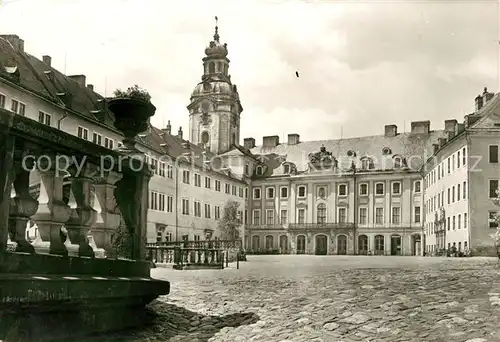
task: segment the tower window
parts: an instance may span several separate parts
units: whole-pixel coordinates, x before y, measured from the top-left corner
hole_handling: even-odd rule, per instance
[[[236,143],[236,135],[234,132],[232,135],[232,145],[235,145]]]
[[[207,144],[209,142],[210,136],[209,138],[209,133],[205,131],[205,132],[202,133],[201,140],[203,144]]]
[[[218,72],[223,72],[223,66],[222,62],[218,62]]]
[[[215,73],[215,64],[214,62],[210,62],[209,65],[209,73]]]

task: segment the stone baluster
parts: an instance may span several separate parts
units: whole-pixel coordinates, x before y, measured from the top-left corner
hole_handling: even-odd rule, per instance
[[[70,217],[71,211],[70,207],[63,202],[63,176],[57,163],[59,162],[54,153],[38,158],[36,169],[40,177],[40,194],[38,199],[39,205],[36,213],[31,217],[38,227],[39,237],[33,244],[36,252],[46,253],[47,251],[52,254],[67,256],[68,252],[63,240],[63,236],[61,233],[61,227],[67,222]]]
[[[93,249],[89,244],[88,236],[92,227],[96,221],[97,213],[91,206],[92,186],[94,181],[93,178],[98,171],[97,165],[85,162],[78,164],[78,168],[74,163],[69,169],[71,176],[71,199],[75,201],[76,206],[71,209],[71,215],[65,226],[68,233],[68,238],[72,245],[78,245],[78,256],[92,257],[96,257]]]
[[[12,173],[11,171],[13,163],[14,153],[14,138],[8,134],[12,125],[13,114],[7,119],[4,114],[0,118],[0,160],[1,164],[0,171],[0,252],[5,251],[7,247],[9,212],[12,183]]]
[[[35,249],[26,239],[26,231],[28,222],[31,216],[37,212],[39,202],[32,197],[29,190],[30,180],[30,174],[34,167],[34,156],[22,152],[16,154],[13,170],[13,181],[15,196],[10,199],[9,233],[11,241],[16,243],[16,252],[34,253]],[[23,149],[27,147],[23,146]]]
[[[115,183],[121,179],[122,175],[113,171],[106,172],[102,171],[100,175],[96,180],[94,186],[97,203],[96,210],[98,211],[97,220],[92,229],[92,233],[97,247],[104,250],[107,258],[116,258],[116,251],[112,244],[111,238],[120,224],[121,216],[117,209],[117,205],[114,193],[116,187]]]

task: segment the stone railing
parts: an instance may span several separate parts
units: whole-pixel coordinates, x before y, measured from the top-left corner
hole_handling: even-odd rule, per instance
[[[172,265],[176,269],[214,268],[219,268],[223,269],[224,260],[226,263],[238,261],[242,261],[237,259],[242,250],[242,240],[201,240],[199,241],[178,241],[151,243],[147,244],[148,255],[148,259],[160,267]]]
[[[146,224],[148,184],[151,176],[149,169],[128,143],[128,150],[113,151],[11,112],[0,109],[0,183],[2,190],[0,194],[0,274],[2,281],[0,296],[0,340],[66,339],[76,335],[126,328],[141,323],[141,317],[145,317],[145,305],[158,296],[169,293],[169,282],[150,279],[150,263],[146,259]],[[26,240],[27,223],[30,219],[38,228],[38,237],[31,243]],[[30,185],[40,183],[37,199],[30,192]],[[116,115],[115,125],[121,121],[120,115]],[[96,253],[90,242],[100,251]],[[106,257],[96,259],[96,254]]]

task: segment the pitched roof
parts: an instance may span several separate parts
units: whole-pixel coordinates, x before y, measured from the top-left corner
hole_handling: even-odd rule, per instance
[[[425,153],[432,154],[432,144],[437,142],[437,138],[444,137],[444,131],[439,130],[424,134],[403,133],[392,137],[382,135],[370,136],[341,139],[300,142],[294,145],[282,144],[272,148],[268,147],[257,146],[249,151],[255,155],[269,156],[261,158],[269,165],[268,159],[273,161],[273,171],[265,174],[265,176],[283,174],[283,168],[280,168],[281,162],[289,162],[294,164],[298,172],[304,172],[308,170],[310,161],[309,156],[319,152],[322,147],[337,160],[339,169],[348,169],[351,165],[353,158],[358,164],[363,157],[368,157],[372,159],[374,166],[374,170],[390,169],[392,166],[388,159],[398,155],[409,161],[409,166],[413,168],[420,167],[415,163],[424,161]],[[354,154],[348,153],[350,151],[354,152]]]
[[[14,46],[11,41],[20,39],[14,35],[0,36],[0,78],[6,81],[23,88],[59,106],[65,105],[66,109],[83,118],[104,126],[108,129],[120,134],[113,126],[114,117],[113,113],[107,109],[105,98],[91,89],[80,84],[70,77],[65,75],[37,58]],[[164,149],[160,144],[164,142],[157,136],[148,133],[137,136],[136,141],[160,153],[165,153]],[[7,72],[15,67],[18,69],[17,75]]]
[[[500,130],[500,93],[497,93],[485,104],[477,114],[480,118],[469,127],[466,129],[471,130],[485,130],[483,129],[492,130]]]

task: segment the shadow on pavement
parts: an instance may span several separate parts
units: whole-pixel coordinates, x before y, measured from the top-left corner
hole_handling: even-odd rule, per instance
[[[148,317],[149,323],[142,328],[120,332],[101,335],[74,340],[75,342],[98,341],[117,341],[132,342],[155,341],[177,341],[203,342],[207,341],[223,328],[228,327],[235,328],[242,325],[247,325],[255,323],[260,319],[256,313],[235,313],[224,316],[206,316],[175,305],[166,303],[156,300],[149,305]]]

